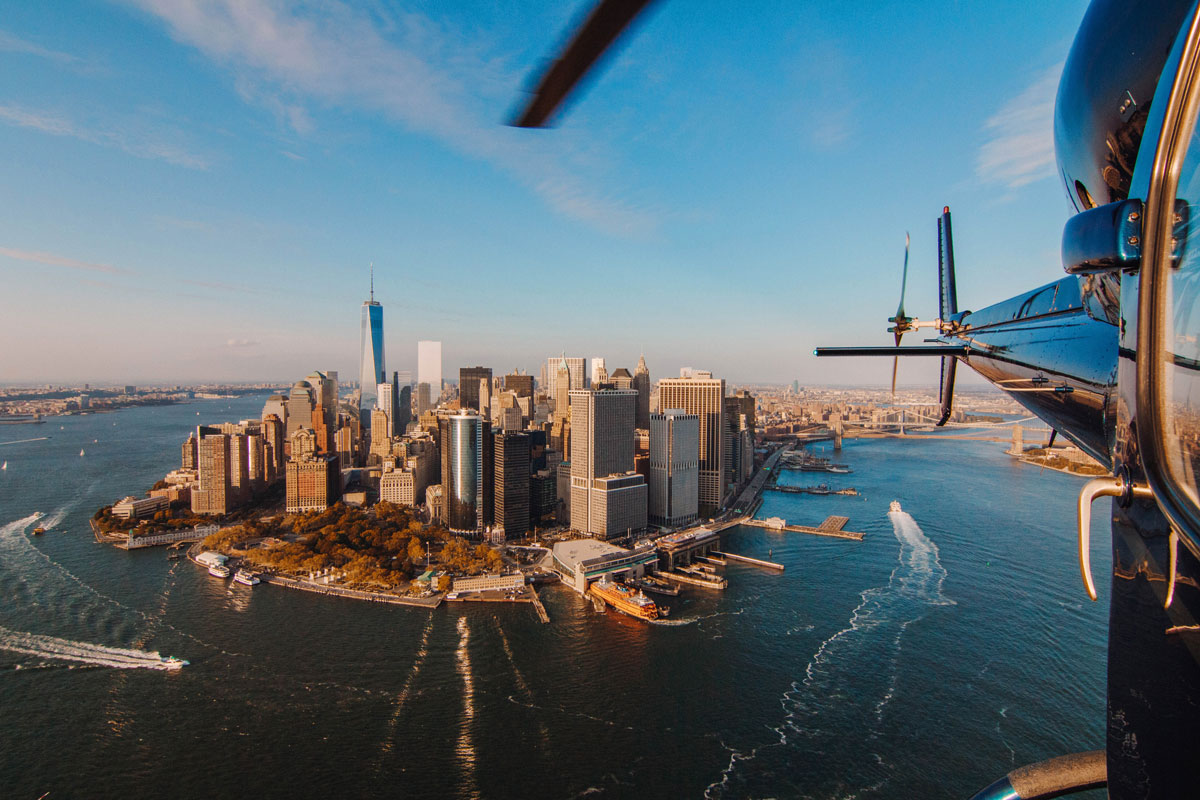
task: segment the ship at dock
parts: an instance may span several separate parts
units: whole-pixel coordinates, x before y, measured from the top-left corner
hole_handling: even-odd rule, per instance
[[[589,588],[589,593],[621,612],[639,619],[654,620],[659,619],[659,610],[654,602],[645,596],[643,592],[634,590],[621,584],[603,579],[592,584]]]
[[[837,474],[848,474],[853,471],[847,464],[833,463],[830,459],[816,456],[804,451],[784,453],[781,462],[781,468],[806,472],[821,472]]]

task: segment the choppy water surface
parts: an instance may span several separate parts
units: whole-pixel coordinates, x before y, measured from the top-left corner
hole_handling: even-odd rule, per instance
[[[601,615],[561,586],[542,591],[553,624],[542,626],[528,606],[456,605],[431,612],[337,600],[265,586],[252,589],[217,580],[157,549],[129,553],[94,544],[86,520],[96,507],[144,489],[176,463],[180,443],[194,424],[257,416],[262,397],[54,419],[44,425],[0,427],[0,443],[47,434],[52,439],[0,447],[0,589],[0,780],[5,796],[270,796],[541,797],[964,797],[1018,764],[1103,744],[1105,604],[1086,601],[1073,557],[1073,503],[1081,480],[1011,462],[998,443],[874,440],[848,443],[840,458],[856,470],[851,476],[784,473],[783,482],[857,486],[859,498],[769,494],[760,515],[813,524],[836,512],[867,537],[858,543],[743,528],[728,538],[726,549],[783,562],[783,575],[731,564],[727,592],[684,589],[665,624],[645,625],[613,613]],[[1106,570],[1108,538],[1099,521],[1094,539],[1096,574]],[[192,662],[180,672],[164,671],[161,658],[170,654]],[[38,523],[51,530],[37,539],[29,534]],[[901,500],[904,512],[888,513],[891,499]]]

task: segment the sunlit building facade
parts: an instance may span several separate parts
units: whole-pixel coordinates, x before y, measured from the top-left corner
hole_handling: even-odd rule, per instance
[[[463,413],[444,417],[439,419],[442,456],[442,482],[447,526],[454,532],[474,535],[483,532],[485,505],[483,418],[477,414]]]

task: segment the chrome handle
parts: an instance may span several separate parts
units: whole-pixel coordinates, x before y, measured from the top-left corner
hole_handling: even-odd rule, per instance
[[[1099,497],[1131,497],[1153,498],[1153,493],[1148,486],[1132,483],[1122,477],[1106,477],[1093,479],[1087,482],[1081,491],[1078,502],[1078,540],[1080,569],[1086,591],[1091,600],[1096,601],[1098,597],[1092,575],[1090,559],[1090,539],[1091,505]]]

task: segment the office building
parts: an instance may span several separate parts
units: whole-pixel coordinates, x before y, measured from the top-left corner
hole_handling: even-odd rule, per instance
[[[368,464],[373,465],[378,465],[384,457],[391,455],[390,421],[386,412],[378,407],[371,412],[372,422],[370,433],[370,444]]]
[[[549,396],[554,397],[558,394],[558,381],[557,374],[561,364],[566,364],[569,377],[566,391],[585,388],[587,376],[586,371],[586,359],[582,357],[567,357],[563,354],[548,359],[544,368],[547,380],[546,389]]]
[[[441,476],[444,497],[446,522],[451,531],[472,535],[482,534],[485,518],[484,443],[483,418],[476,414],[460,413],[439,417],[440,444],[442,465]]]
[[[302,380],[296,382],[290,390],[287,403],[285,436],[290,440],[295,431],[301,428],[310,428],[312,423],[312,414],[315,404],[313,393],[313,386],[307,381]]]
[[[626,368],[622,367],[616,369],[609,375],[608,382],[613,387],[619,389],[633,389],[633,377]],[[635,416],[635,424],[636,422],[636,414]]]
[[[459,389],[460,407],[464,410],[471,410],[483,415],[485,410],[481,405],[481,387],[480,382],[486,380],[490,386],[492,375],[492,369],[479,366],[459,368]]]
[[[518,397],[528,397],[532,398],[534,393],[534,383],[533,376],[524,374],[518,371],[504,376],[504,387],[506,391],[515,392]]]
[[[181,447],[181,468],[185,470],[195,470],[197,467],[197,460],[198,440],[194,434],[189,434],[188,438]]]
[[[593,386],[598,384],[607,382],[607,372],[605,364],[605,359],[601,357],[593,357],[590,362],[591,369],[590,374],[590,381]]]
[[[681,377],[676,379],[663,379],[658,382],[659,406],[664,409],[679,409],[687,413],[697,415],[699,419],[699,483],[698,496],[702,514],[710,514],[719,508],[725,493],[725,383],[723,379],[714,379],[710,372],[689,369],[681,370]]]
[[[439,399],[442,391],[442,343],[438,341],[418,341],[418,360],[417,381],[418,385],[423,384],[429,386],[430,398],[434,404]]]
[[[637,393],[631,390],[604,389],[600,390],[575,390],[570,393],[571,437],[570,448],[570,526],[579,532],[602,538],[611,538],[644,529],[647,519],[647,489],[644,477],[634,472],[634,427]]]
[[[392,400],[395,416],[391,417],[392,427],[392,436],[403,436],[411,419],[411,381],[409,372],[394,372],[392,383]]]
[[[311,511],[323,511],[340,498],[341,478],[336,455],[322,456],[313,454],[289,461],[286,468],[286,509],[288,513]]]
[[[282,422],[286,425],[287,415],[288,397],[283,394],[274,394],[269,397],[265,404],[260,418],[265,420],[269,416],[273,414]]]
[[[271,480],[275,480],[283,476],[285,460],[285,427],[279,417],[273,413],[264,417],[260,428],[262,432],[264,447],[269,453],[272,463],[269,472],[273,476]]]
[[[554,414],[556,419],[562,420],[567,418],[569,406],[570,378],[568,360],[562,355],[554,368],[551,397],[554,403]]]
[[[224,515],[232,509],[233,501],[230,483],[229,460],[229,437],[220,433],[211,433],[203,427],[197,430],[198,445],[197,456],[198,483],[191,493],[191,509],[193,513],[205,515]]]
[[[385,470],[380,479],[379,500],[400,505],[413,506],[417,504],[416,497],[416,476],[414,470],[400,468],[400,469]]]
[[[678,527],[694,522],[698,515],[699,460],[699,416],[672,408],[660,414],[650,415],[649,442],[650,449],[648,518],[652,524],[671,527]]]
[[[649,428],[650,400],[651,388],[649,372],[645,362],[644,355],[641,355],[633,375],[632,386],[638,393],[636,428],[644,430]]]
[[[381,410],[386,414],[388,421],[388,428],[386,432],[389,437],[393,434],[392,420],[394,419],[394,413],[395,398],[393,392],[393,384],[389,382],[379,383],[377,388],[379,395],[376,404],[376,409]]]
[[[363,303],[361,313],[359,396],[360,417],[364,435],[370,424],[369,414],[376,404],[378,396],[378,383],[386,382],[383,319],[383,312],[381,304],[374,300],[373,287],[373,268],[372,271],[370,299]]]
[[[502,529],[506,539],[520,538],[528,532],[530,524],[530,437],[524,432],[496,434],[494,440],[495,465],[494,490],[494,505],[495,525]]]

